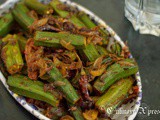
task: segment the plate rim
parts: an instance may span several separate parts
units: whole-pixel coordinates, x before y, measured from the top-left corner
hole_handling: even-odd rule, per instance
[[[98,16],[94,13],[85,7],[75,2],[68,0],[59,0],[62,2],[67,4],[68,5],[76,7],[79,10],[84,12],[89,15],[89,17],[93,19],[96,22],[104,27],[111,35],[114,39],[120,43],[123,48],[125,45],[124,43],[116,32],[103,20]],[[32,114],[39,119],[44,120],[51,120],[38,111],[34,109],[27,103],[25,99],[21,98],[21,100],[20,101],[20,96],[16,94],[9,90],[9,88],[6,82],[6,79],[0,71],[0,79],[7,90],[13,97],[16,101],[28,111]],[[141,103],[142,97],[142,85],[140,76],[139,71],[138,71],[135,76],[136,80],[137,80],[137,84],[139,88],[139,93],[137,99],[136,97],[136,102],[134,107],[133,110],[136,110],[126,119],[131,120],[133,120],[136,116],[138,112]],[[3,13],[4,14],[10,10],[10,9],[14,7],[14,3],[15,4],[20,1],[18,0],[9,0],[7,1],[1,5],[0,6],[0,10],[2,10],[2,12],[0,12],[0,17]]]

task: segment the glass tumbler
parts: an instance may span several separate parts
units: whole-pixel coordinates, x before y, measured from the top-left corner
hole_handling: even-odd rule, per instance
[[[132,24],[135,30],[140,30],[138,31],[142,34],[150,34],[158,36],[160,36],[160,0],[125,0],[125,15],[127,18]]]

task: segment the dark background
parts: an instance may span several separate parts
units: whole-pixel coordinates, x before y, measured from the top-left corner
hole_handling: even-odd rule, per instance
[[[132,54],[135,58],[138,63],[143,87],[143,98],[142,103],[146,104],[150,109],[160,110],[160,88],[159,90],[160,84],[160,38],[158,37],[153,36],[149,35],[140,35],[138,32],[134,31],[134,30],[131,24],[124,16],[124,0],[71,0],[78,3],[79,3],[87,8],[92,11],[101,18],[110,26],[115,30],[122,39],[123,41],[127,40]],[[18,104],[6,90],[0,82],[0,119],[7,120],[30,120],[37,119],[33,116]],[[149,120],[160,120],[160,114],[158,115],[152,115],[148,117],[139,115],[138,114],[135,120],[142,120],[140,119]],[[3,0],[0,0],[1,4]]]

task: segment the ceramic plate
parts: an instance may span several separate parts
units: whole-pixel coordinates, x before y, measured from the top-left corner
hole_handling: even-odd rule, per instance
[[[139,94],[137,98],[131,102],[127,104],[123,105],[119,108],[119,110],[130,111],[130,112],[126,114],[126,113],[121,114],[123,113],[115,114],[111,117],[116,120],[133,120],[137,114],[139,109],[142,97],[142,88],[141,81],[139,73],[140,72],[136,73],[135,77],[137,81],[137,84],[139,88]],[[111,34],[112,38],[113,38],[117,41],[124,47],[125,45],[117,34],[101,19],[96,15],[84,7],[76,3],[72,2],[69,0],[59,0],[62,2],[70,6],[72,6],[79,10],[79,11],[83,11],[97,24],[104,26],[104,30],[105,29]],[[28,111],[36,117],[42,120],[51,120],[42,114],[43,109],[40,109],[32,104],[28,104],[25,99],[25,98],[16,94],[9,90],[8,86],[6,82],[6,80],[2,73],[0,71],[0,79],[8,91],[15,99],[21,105]],[[20,0],[9,0],[4,3],[4,4],[0,6],[0,16],[1,16],[7,12],[14,7],[14,5]],[[44,3],[45,3],[49,2],[49,0],[39,0]],[[131,55],[130,57],[132,57]]]

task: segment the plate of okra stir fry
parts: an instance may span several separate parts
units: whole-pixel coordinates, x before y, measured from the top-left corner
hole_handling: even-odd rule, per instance
[[[7,12],[1,13],[0,24],[0,73],[0,79],[11,95],[27,110],[39,119],[47,120],[51,119],[56,120],[111,120],[109,119],[122,120],[126,119],[130,120],[134,119],[138,111],[142,95],[141,86],[141,82],[138,70],[138,66],[129,51],[128,47],[124,44],[116,33],[98,17],[85,8],[75,3],[68,0],[43,0],[39,1],[35,0],[25,0],[21,1],[15,0],[10,0],[0,7],[0,8]],[[132,110],[135,112],[128,114],[117,114],[118,109]]]

